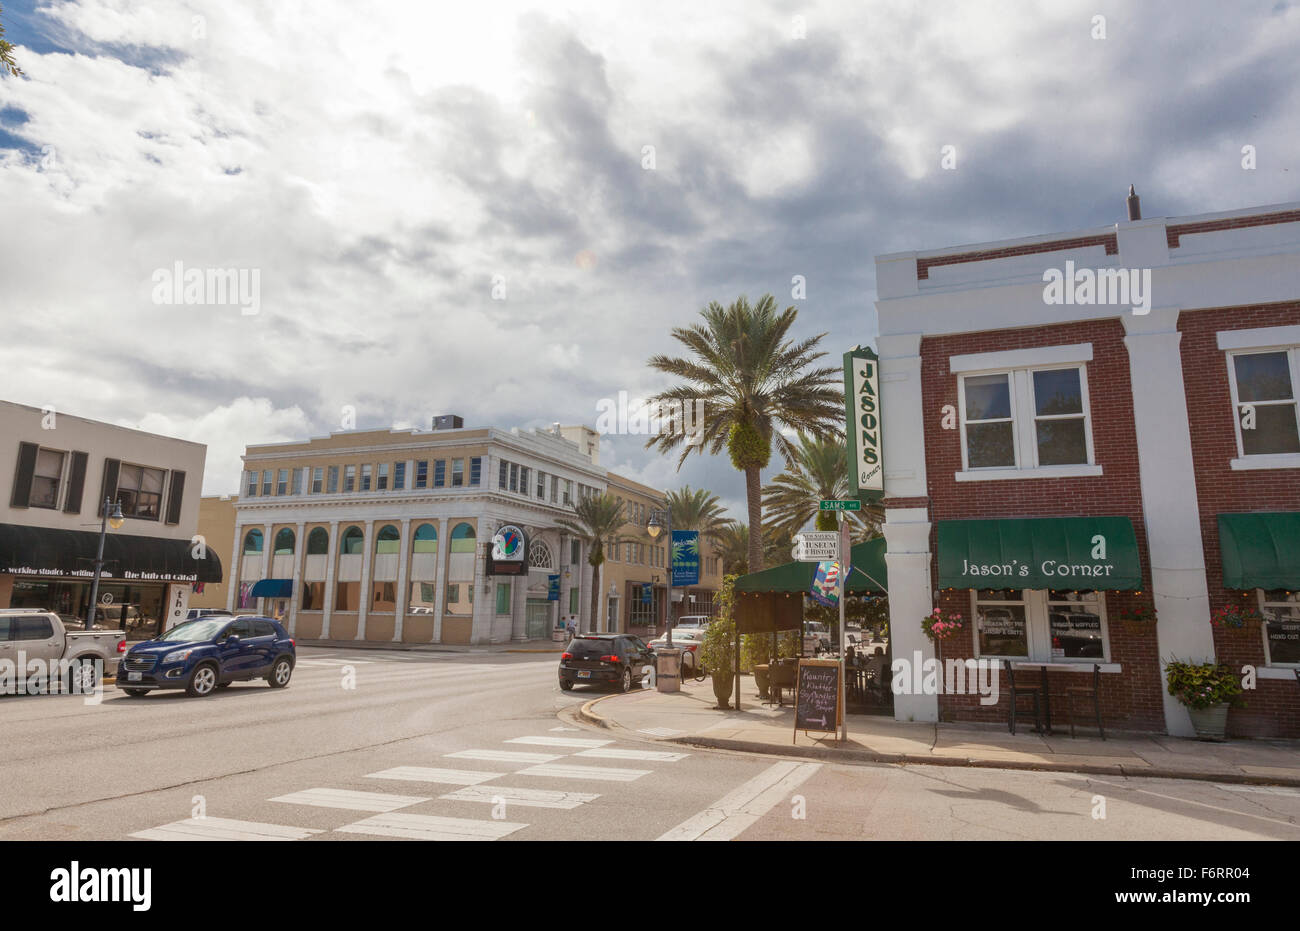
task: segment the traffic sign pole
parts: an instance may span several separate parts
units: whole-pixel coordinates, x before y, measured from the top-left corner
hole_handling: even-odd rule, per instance
[[[848,518],[846,514],[840,514],[841,523],[838,546],[840,567],[839,584],[839,632],[840,654],[839,683],[841,719],[839,729],[839,740],[847,741],[847,717],[845,684],[847,652],[845,610],[847,591],[849,551],[847,542],[848,538],[847,527]]]

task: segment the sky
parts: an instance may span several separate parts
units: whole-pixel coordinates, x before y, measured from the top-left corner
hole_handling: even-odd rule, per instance
[[[358,429],[428,427],[433,414],[460,413],[468,426],[534,427],[595,421],[602,398],[643,397],[671,383],[645,365],[652,353],[678,354],[671,328],[691,325],[706,304],[769,294],[799,309],[795,337],[822,335],[828,362],[876,337],[874,255],[1089,228],[1123,219],[1126,188],[1135,184],[1146,216],[1176,216],[1300,200],[1300,5],[1288,2],[741,2],[439,3],[72,0],[7,0],[0,17],[25,76],[0,81],[0,397],[206,443],[205,494],[236,492],[243,447],[342,430],[350,411]],[[678,460],[645,450],[641,436],[606,436],[601,464],[654,487],[707,486],[742,517],[744,485],[725,455]],[[191,304],[169,285],[179,269],[242,269],[248,301],[214,292]],[[1245,146],[1254,146],[1255,168],[1242,167]]]

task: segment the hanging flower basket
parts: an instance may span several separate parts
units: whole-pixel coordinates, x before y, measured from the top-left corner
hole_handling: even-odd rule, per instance
[[[1240,629],[1248,626],[1256,627],[1263,621],[1262,614],[1244,602],[1240,604],[1229,604],[1212,613],[1211,622],[1213,626],[1223,629]]]
[[[924,618],[921,622],[924,634],[933,641],[938,642],[951,639],[960,634],[964,628],[964,621],[961,614],[946,613],[937,607],[932,613]]]

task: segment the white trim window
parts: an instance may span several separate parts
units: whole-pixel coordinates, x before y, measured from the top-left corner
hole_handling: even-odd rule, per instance
[[[1227,363],[1238,453],[1242,466],[1269,461],[1278,466],[1300,467],[1300,391],[1300,347],[1291,346],[1228,352]]]
[[[976,657],[1042,662],[1108,663],[1110,654],[1108,630],[1104,598],[1100,592],[1055,590],[986,590],[971,590],[971,616],[974,620],[974,641]]]
[[[1275,667],[1300,668],[1300,592],[1291,592],[1283,590],[1257,590],[1264,622],[1261,626],[1263,630],[1266,665]]]
[[[67,457],[65,452],[39,447],[33,472],[28,506],[34,508],[57,509],[63,482],[64,466]]]
[[[1020,368],[996,372],[964,372],[959,374],[959,405],[963,471],[955,476],[960,480],[1048,477],[1075,477],[1101,474],[1101,468],[1095,464],[1086,365],[1081,364],[1065,366],[1053,365]]]

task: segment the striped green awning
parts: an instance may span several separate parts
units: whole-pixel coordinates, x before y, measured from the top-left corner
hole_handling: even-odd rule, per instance
[[[1300,589],[1300,512],[1218,514],[1218,525],[1221,549],[1224,587],[1228,589]]]
[[[1036,518],[942,521],[938,523],[938,583],[941,588],[1113,590],[1118,591],[1142,589],[1142,575],[1133,523],[1123,516],[1096,517]]]

